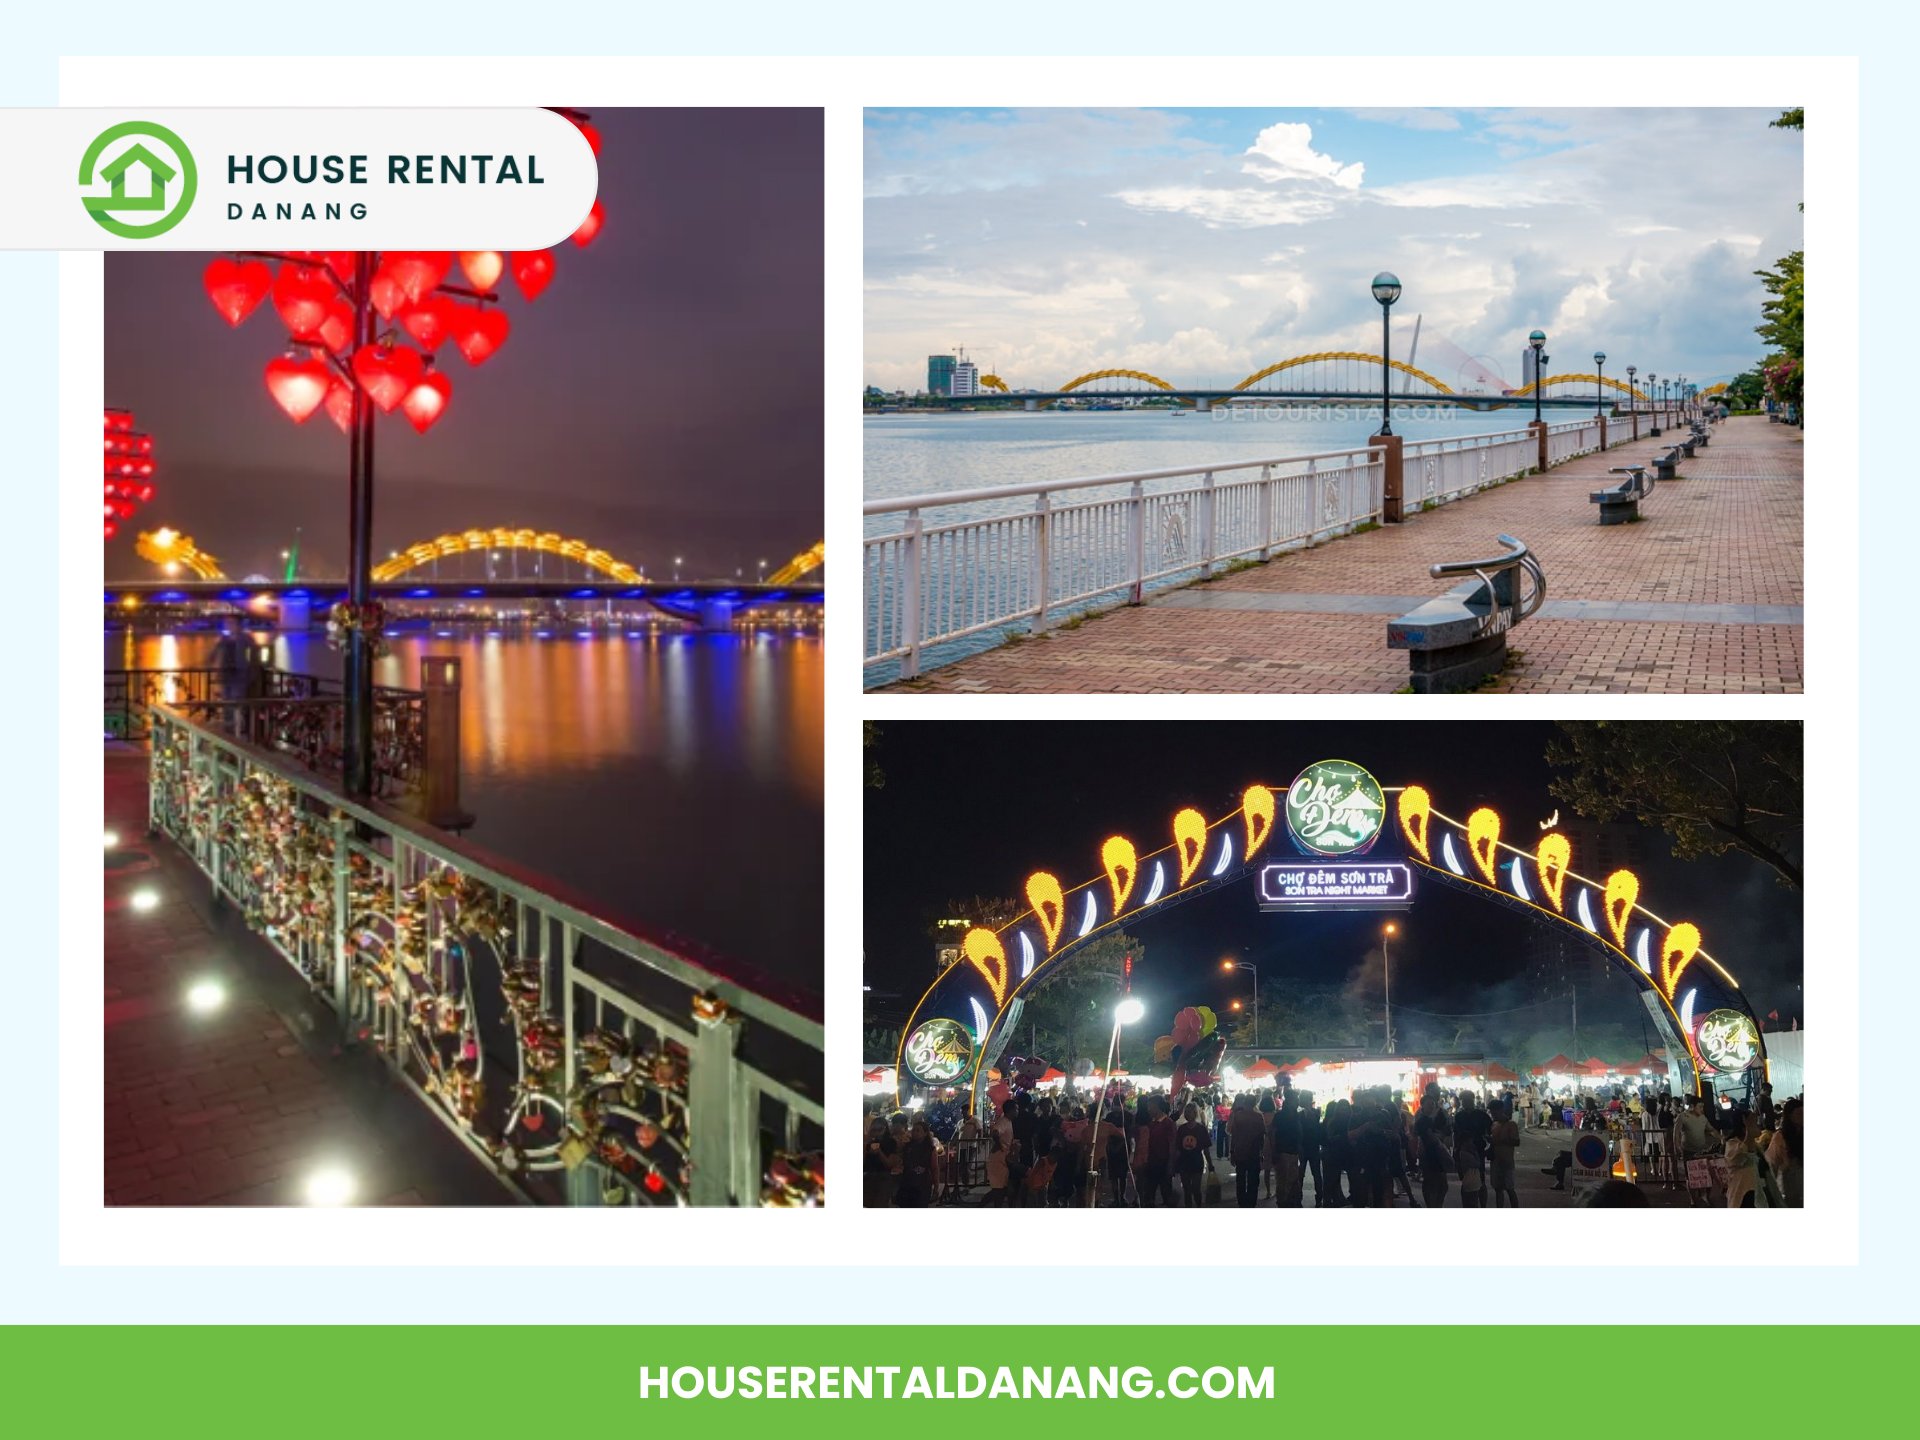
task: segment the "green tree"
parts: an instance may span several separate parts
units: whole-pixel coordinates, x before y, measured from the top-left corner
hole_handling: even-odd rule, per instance
[[[1779,355],[1798,361],[1804,357],[1804,313],[1803,252],[1795,251],[1775,263],[1775,268],[1753,272],[1762,281],[1769,298],[1762,303],[1762,322],[1755,331]]]
[[[1735,377],[1728,385],[1726,400],[1730,410],[1755,410],[1761,407],[1766,391],[1765,377],[1760,369],[1756,368]]]
[[[1779,117],[1770,123],[1770,127],[1800,131],[1804,130],[1804,107],[1797,107],[1782,111]]]
[[[1082,1059],[1104,1067],[1113,1028],[1113,1009],[1123,993],[1126,956],[1141,954],[1141,943],[1121,930],[1093,940],[1050,967],[1052,973],[1028,990],[1016,1032],[1005,1041],[1012,1052],[1042,1058],[1070,1074]],[[1123,1057],[1150,1058],[1152,1036],[1142,1045],[1139,1034],[1151,1028],[1151,1016],[1123,1038],[1127,1046],[1119,1052]]]
[[[1686,859],[1737,851],[1766,864],[1787,886],[1801,887],[1803,736],[1800,721],[1561,722],[1562,735],[1548,746],[1547,760],[1563,772],[1551,784],[1552,795],[1585,817],[1604,822],[1625,814],[1669,833],[1675,855]]]

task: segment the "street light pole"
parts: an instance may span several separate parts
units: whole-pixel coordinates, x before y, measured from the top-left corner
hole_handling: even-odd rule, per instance
[[[1253,1047],[1257,1050],[1259,1046],[1258,1025],[1258,968],[1250,962],[1223,959],[1221,967],[1223,972],[1229,973],[1239,970],[1251,972],[1253,979]]]
[[[351,386],[348,599],[357,623],[346,628],[343,716],[343,786],[350,797],[367,797],[373,790],[373,660],[380,627],[369,627],[373,496],[374,406],[363,384]],[[370,294],[373,271],[373,253],[363,250],[355,252],[353,351],[356,355],[375,341],[376,325]]]
[[[1635,387],[1635,377],[1637,373],[1637,366],[1630,365],[1626,367],[1629,378],[1629,393],[1630,411],[1637,415],[1638,403],[1638,393]]]
[[[1604,366],[1607,357],[1604,352],[1596,351],[1593,357],[1596,371],[1596,410],[1597,418],[1605,418],[1604,384]]]
[[[1106,1066],[1102,1073],[1092,1121],[1089,1125],[1088,1188],[1087,1208],[1097,1208],[1100,1187],[1098,1137],[1099,1126],[1106,1112],[1107,1087],[1110,1083],[1113,1063],[1120,1031],[1125,1024],[1134,1023],[1144,1016],[1145,1006],[1138,998],[1129,995],[1123,997],[1114,1008],[1114,1020]]]
[[[1382,421],[1378,434],[1385,437],[1392,434],[1390,419],[1390,310],[1402,292],[1401,283],[1393,273],[1383,271],[1376,275],[1371,286],[1371,292],[1382,308],[1383,337],[1381,354],[1382,376]]]
[[[1659,437],[1662,432],[1660,422],[1658,376],[1652,372],[1648,373],[1651,425],[1649,433],[1654,437]]]
[[[1397,933],[1397,924],[1388,921],[1383,930],[1383,966],[1385,997],[1384,1019],[1385,1023],[1385,1054],[1392,1055],[1397,1053],[1391,1020],[1391,978],[1389,945],[1391,937]]]
[[[1534,420],[1537,425],[1542,421],[1541,397],[1544,386],[1544,366],[1547,360],[1543,350],[1546,338],[1543,331],[1536,329],[1530,333],[1529,342],[1533,352],[1534,360],[1533,392],[1534,398]]]

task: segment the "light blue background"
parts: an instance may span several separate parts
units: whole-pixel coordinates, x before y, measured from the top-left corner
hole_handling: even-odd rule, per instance
[[[1135,1269],[1123,1252],[1103,1269],[1022,1272],[986,1286],[914,1261],[936,1255],[977,1266],[989,1240],[940,1223],[896,1265],[825,1275],[741,1270],[588,1272],[441,1268],[401,1278],[350,1268],[267,1270],[58,1268],[54,1163],[34,1150],[51,1141],[53,1105],[37,1078],[54,1074],[56,915],[34,899],[58,891],[48,830],[58,802],[52,768],[34,761],[57,744],[47,699],[56,665],[50,627],[33,624],[33,608],[59,593],[50,548],[12,550],[14,700],[3,709],[9,821],[0,845],[14,925],[7,970],[10,1100],[6,1183],[0,1190],[0,1321],[861,1321],[928,1314],[912,1297],[964,1304],[975,1321],[1017,1315],[1149,1320],[1187,1312],[1208,1267],[1227,1316],[1282,1321],[1645,1321],[1683,1319],[1664,1296],[1713,1293],[1716,1319],[1915,1322],[1915,1276],[1917,948],[1913,923],[1893,897],[1909,886],[1911,808],[1888,792],[1908,779],[1895,740],[1920,696],[1900,633],[1914,600],[1906,497],[1915,460],[1905,404],[1910,323],[1875,323],[1869,312],[1861,373],[1893,377],[1862,440],[1862,634],[1862,895],[1861,1265],[1842,1269],[1774,1267],[1763,1220],[1754,1220],[1744,1288],[1722,1271],[1656,1272],[1543,1269],[1509,1274],[1305,1269],[1248,1276],[1242,1266],[1286,1255],[1222,1233],[1177,1233],[1163,1220],[1140,1243],[1188,1247],[1192,1269]],[[1876,306],[1877,277],[1901,276],[1885,304],[1906,306],[1912,237],[1920,231],[1912,185],[1912,13],[1881,4],[1850,25],[1846,7],[1748,3],[1720,12],[1598,5],[1565,12],[1461,10],[1458,22],[1429,6],[1211,6],[1204,19],[1162,4],[1016,8],[999,24],[977,5],[953,25],[951,6],[854,7],[842,24],[824,7],[747,3],[713,7],[528,5],[264,5],[210,7],[115,4],[13,6],[0,41],[0,106],[55,105],[59,54],[385,54],[419,44],[436,53],[695,54],[1000,53],[1011,54],[1352,53],[1471,54],[1606,53],[1861,54],[1862,292]],[[0,427],[16,533],[49,537],[56,529],[56,260],[48,254],[0,254]],[[1530,67],[1511,94],[1459,97],[1489,104],[1540,104],[1552,88]],[[1640,1259],[1681,1239],[1671,1218],[1635,1244]],[[1835,1075],[1814,1108],[1854,1104]],[[1809,475],[1810,502],[1854,476]],[[89,586],[71,585],[63,603],[96,604]],[[1448,1228],[1464,1262],[1481,1245]],[[463,51],[467,37],[493,37],[495,47]],[[1806,957],[1815,996],[1823,954]],[[1824,697],[1843,714],[1852,697]]]

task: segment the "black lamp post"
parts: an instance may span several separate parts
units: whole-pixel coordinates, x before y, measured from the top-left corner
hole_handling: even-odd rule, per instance
[[[1637,366],[1630,365],[1626,368],[1629,379],[1629,396],[1630,412],[1637,413],[1638,405],[1638,394],[1634,384],[1637,371]]]
[[[1658,386],[1658,377],[1652,372],[1648,372],[1650,412],[1652,421],[1649,434],[1654,437],[1661,436],[1660,416],[1658,406],[1659,391]]]
[[[1603,418],[1605,414],[1604,387],[1604,379],[1603,368],[1607,357],[1604,352],[1596,351],[1593,357],[1596,375],[1596,409],[1597,418]]]
[[[1536,329],[1530,333],[1529,341],[1534,357],[1533,393],[1534,397],[1534,420],[1536,424],[1542,422],[1541,397],[1545,379],[1544,368],[1547,358],[1543,349],[1546,339],[1543,331]]]
[[[1382,436],[1391,435],[1390,410],[1390,309],[1402,293],[1401,283],[1393,273],[1382,271],[1374,277],[1371,287],[1372,294],[1382,307],[1383,335],[1381,358],[1382,368],[1382,421],[1378,434]]]

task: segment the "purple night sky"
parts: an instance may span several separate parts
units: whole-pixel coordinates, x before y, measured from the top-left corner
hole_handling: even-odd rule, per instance
[[[552,285],[530,305],[504,275],[499,287],[513,330],[502,349],[476,370],[448,342],[438,356],[455,389],[446,415],[423,437],[396,411],[377,420],[375,555],[448,531],[507,524],[575,535],[663,578],[682,554],[686,578],[753,576],[760,558],[775,568],[822,537],[822,123],[820,110],[595,110],[606,226],[587,250],[560,243]],[[268,301],[234,332],[206,300],[200,278],[207,256],[187,253],[113,253],[106,260],[106,404],[128,408],[155,439],[157,496],[105,546],[107,578],[151,577],[152,567],[133,556],[134,532],[171,524],[217,556],[229,575],[278,574],[277,555],[302,527],[303,574],[340,576],[346,567],[347,441],[322,412],[296,427],[268,395],[261,375],[286,336]]]

